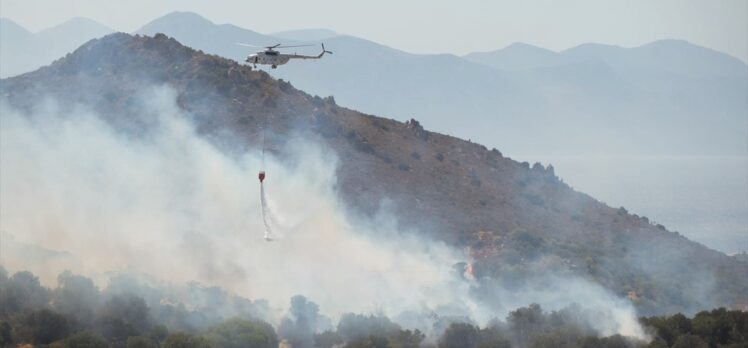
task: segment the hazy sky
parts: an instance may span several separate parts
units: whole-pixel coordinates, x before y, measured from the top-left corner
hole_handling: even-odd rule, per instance
[[[448,53],[462,54],[473,51],[492,50],[519,41],[559,50],[587,42],[607,43],[629,47],[664,38],[684,39],[696,44],[720,50],[748,62],[748,0],[620,0],[610,1],[588,0],[543,0],[521,1],[477,0],[448,1],[444,0],[382,0],[372,1],[338,0],[259,1],[249,0],[165,0],[161,1],[147,0],[0,0],[0,15],[11,19],[34,32],[78,16],[88,17],[121,31],[133,31],[152,19],[176,10],[196,12],[217,23],[230,23],[264,33],[301,28],[329,28],[339,32],[361,37],[414,53]]]

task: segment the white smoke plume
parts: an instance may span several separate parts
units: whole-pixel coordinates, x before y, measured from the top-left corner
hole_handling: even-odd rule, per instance
[[[249,299],[267,299],[280,316],[291,297],[300,293],[318,304],[321,312],[335,319],[343,312],[382,313],[392,317],[407,311],[469,316],[482,322],[507,313],[490,311],[470,298],[470,283],[455,277],[452,265],[470,259],[461,251],[398,229],[396,219],[385,211],[372,218],[351,216],[334,191],[337,162],[334,153],[299,138],[288,141],[290,159],[267,158],[265,186],[273,193],[271,202],[266,200],[256,176],[262,165],[259,151],[238,156],[226,155],[197,133],[175,102],[175,93],[165,86],[147,90],[141,97],[145,107],[158,117],[155,130],[136,136],[118,131],[82,106],[72,112],[61,112],[52,101],[44,103],[29,116],[9,107],[4,100],[0,108],[0,228],[5,239],[12,237],[16,243],[0,245],[3,266],[12,271],[29,269],[50,285],[63,269],[94,277],[110,271],[131,271],[149,274],[165,281],[179,283],[195,281],[212,286],[220,286]],[[6,250],[13,245],[32,245],[69,254],[80,262],[49,263],[28,261],[18,250]],[[642,336],[630,305],[627,312],[615,312],[617,324],[609,331]],[[594,305],[617,309],[621,303],[606,304],[609,295],[598,285],[589,284],[585,296],[598,296]],[[267,203],[280,221],[272,227],[284,238],[270,244],[263,239],[264,232],[269,232]],[[521,296],[521,300],[544,304],[557,300],[539,291],[536,296]],[[633,322],[635,329],[624,329]]]
[[[147,105],[158,113],[158,130],[138,138],[117,132],[90,112],[76,110],[74,116],[57,114],[53,104],[27,118],[4,105],[2,124],[2,207],[0,211],[3,231],[20,242],[68,252],[83,261],[84,269],[72,270],[86,274],[115,270],[129,270],[147,273],[175,282],[197,281],[222,286],[250,298],[266,298],[283,307],[291,296],[301,293],[316,301],[328,312],[389,310],[407,306],[438,305],[440,301],[452,301],[453,289],[444,289],[451,276],[450,265],[465,258],[448,247],[392,232],[395,223],[382,216],[376,222],[360,223],[345,216],[333,190],[336,161],[334,155],[301,140],[291,141],[296,157],[292,168],[268,157],[266,186],[274,191],[274,205],[282,208],[283,242],[268,243],[263,240],[262,203],[250,198],[260,195],[256,174],[261,166],[259,152],[236,158],[228,157],[198,135],[174,104],[175,96],[168,88],[150,90]],[[32,271],[50,280],[61,270],[48,265]],[[10,270],[27,268],[23,260],[5,260]]]

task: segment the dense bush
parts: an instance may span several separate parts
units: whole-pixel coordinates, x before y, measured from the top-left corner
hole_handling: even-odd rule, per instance
[[[136,283],[126,277],[113,278],[106,291],[100,291],[90,279],[64,271],[58,278],[58,287],[52,290],[41,286],[39,279],[29,272],[19,272],[9,277],[4,269],[0,266],[0,348],[28,344],[63,348],[68,347],[124,347],[133,348],[168,347],[278,347],[278,340],[274,328],[269,324],[261,321],[236,318],[226,320],[219,313],[225,312],[223,306],[230,308],[232,313],[250,318],[257,309],[251,301],[231,297],[219,288],[189,288],[197,293],[203,292],[201,298],[208,302],[207,306],[194,310],[186,310],[183,304],[162,304],[164,297],[163,290]],[[169,328],[176,331],[184,331],[169,335]]]
[[[175,333],[168,336],[164,341],[161,346],[163,348],[211,348],[211,346],[205,338],[199,336],[186,333]]]
[[[649,342],[616,335],[601,337],[594,324],[600,314],[583,310],[580,306],[571,306],[555,311],[545,311],[535,304],[512,311],[504,320],[493,320],[482,328],[464,317],[430,317],[429,340],[422,331],[404,329],[384,315],[344,313],[334,328],[316,304],[302,296],[292,297],[288,313],[283,317],[277,333],[273,326],[253,314],[257,304],[246,299],[232,297],[220,288],[190,288],[210,298],[201,308],[188,310],[182,303],[163,303],[165,290],[146,286],[121,277],[114,279],[104,291],[100,291],[90,279],[65,272],[58,277],[58,287],[51,290],[43,287],[35,276],[28,272],[19,272],[10,277],[0,266],[0,348],[29,344],[54,348],[156,348],[179,348],[238,347],[275,348],[282,341],[297,348],[367,347],[372,348],[414,348],[418,347],[503,348],[515,347],[530,348],[557,347],[580,348],[680,348],[748,347],[748,312],[721,308],[700,312],[691,318],[681,314],[655,317],[644,317],[639,320],[653,339]],[[532,235],[517,233],[513,238],[531,245],[537,242]],[[234,317],[220,317],[229,308]]]
[[[272,326],[264,322],[247,320],[238,318],[232,318],[210,329],[205,337],[210,344],[215,347],[234,348],[248,347],[265,348],[274,348],[278,347],[278,338]]]
[[[724,308],[720,308],[709,311],[703,311],[696,314],[692,319],[680,314],[669,316],[640,318],[642,324],[652,329],[655,340],[650,346],[655,347],[659,341],[660,346],[667,347],[748,347],[748,312],[737,310],[728,310]]]

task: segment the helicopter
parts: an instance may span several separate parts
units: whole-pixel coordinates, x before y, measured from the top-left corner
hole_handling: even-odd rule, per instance
[[[257,52],[248,56],[245,60],[245,62],[252,64],[255,69],[257,64],[270,65],[272,69],[276,69],[278,65],[286,64],[290,59],[319,59],[326,53],[332,54],[333,52],[326,50],[323,43],[321,45],[322,51],[319,55],[313,56],[295,54],[285,54],[278,51],[275,49],[298,47],[304,47],[315,46],[313,45],[301,45],[283,46],[280,44],[269,46],[264,46],[265,50]],[[237,43],[238,45],[252,47],[264,47],[241,43]]]

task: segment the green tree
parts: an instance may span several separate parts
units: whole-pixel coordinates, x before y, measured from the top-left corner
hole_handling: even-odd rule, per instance
[[[334,346],[344,343],[342,336],[335,331],[327,330],[314,336],[315,347],[320,348],[331,348]]]
[[[363,315],[351,313],[344,313],[341,317],[337,326],[337,331],[342,337],[344,341],[349,342],[370,337],[391,337],[395,335],[401,330],[400,326],[393,322],[385,316]]]
[[[545,317],[540,306],[537,304],[531,304],[530,306],[517,309],[509,314],[507,320],[509,327],[514,334],[521,345],[525,343],[532,336],[534,332],[542,332],[545,324]]]
[[[370,335],[369,337],[357,339],[347,343],[343,348],[390,348],[391,346],[389,341],[386,337],[382,336]]]
[[[525,347],[532,348],[561,347],[575,347],[582,338],[577,335],[573,335],[563,331],[564,330],[555,330],[547,332],[536,332],[529,338]]]
[[[421,342],[425,339],[425,335],[417,329],[413,331],[409,330],[401,330],[395,335],[390,338],[391,346],[395,348],[416,348],[420,346]]]
[[[715,346],[718,345],[723,345],[731,342],[732,328],[734,320],[730,316],[728,311],[724,308],[721,308],[710,311],[699,312],[692,320],[693,329],[692,333],[703,338],[709,343]]]
[[[150,327],[149,309],[142,298],[132,295],[124,295],[120,296],[114,296],[106,302],[103,308],[100,320],[101,325],[106,336],[116,341],[125,342],[129,336],[138,336],[147,333]]]
[[[7,322],[3,321],[4,322],[0,322],[0,347],[9,347],[11,346],[13,342],[12,329],[11,325]]]
[[[158,344],[149,337],[141,336],[132,336],[127,339],[126,348],[158,348]]]
[[[652,341],[645,347],[650,348],[669,348],[669,347],[665,341],[661,339],[656,339]],[[592,345],[588,346],[583,346],[583,348],[595,348],[598,346]]]
[[[58,288],[53,291],[52,296],[52,308],[58,312],[73,320],[71,324],[79,328],[91,327],[93,323],[96,309],[100,306],[100,296],[99,289],[96,287],[91,279],[73,274],[69,271],[65,271],[58,276]]]
[[[107,342],[104,338],[97,334],[91,332],[85,331],[83,332],[79,332],[70,336],[63,340],[55,342],[49,346],[52,348],[108,348],[109,346]]]
[[[690,334],[686,334],[678,337],[675,342],[670,348],[709,348],[709,345],[704,340],[697,336]]]
[[[689,333],[691,330],[691,320],[679,313],[669,317],[660,317],[644,318],[640,321],[646,325],[654,328],[658,337],[666,342],[668,346],[672,346],[677,338],[681,335]]]
[[[187,333],[175,333],[169,335],[163,342],[161,345],[161,348],[212,348],[208,341],[201,337],[192,335]]]
[[[620,335],[616,334],[611,336],[601,338],[599,347],[604,348],[627,348],[632,347],[635,343],[628,342],[626,338]]]
[[[479,330],[473,325],[466,323],[452,323],[442,335],[439,339],[438,344],[439,348],[475,348],[479,342]]]
[[[737,310],[728,310],[724,308],[719,308],[709,311],[703,311],[696,314],[692,320],[681,314],[677,314],[672,316],[641,318],[641,323],[655,330],[658,338],[650,345],[654,346],[655,342],[661,341],[667,346],[673,346],[682,336],[689,336],[680,341],[693,343],[695,336],[711,347],[716,347],[745,344],[748,340],[748,313]]]
[[[270,324],[259,321],[251,321],[238,318],[234,318],[226,321],[209,329],[205,337],[210,344],[217,347],[234,348],[246,347],[249,348],[274,348],[278,347],[278,338],[273,328]]]
[[[28,310],[44,309],[49,301],[49,291],[40,284],[39,279],[30,272],[24,271],[15,273],[13,276],[3,281],[0,290],[0,316],[6,316]]]
[[[278,328],[278,334],[290,343],[296,348],[312,348],[314,344],[314,334],[318,330],[322,320],[322,316],[320,316],[318,305],[301,295],[297,295],[291,298],[291,305],[288,312],[281,322]]]
[[[24,343],[44,344],[48,344],[63,338],[67,336],[69,332],[69,326],[65,317],[48,309],[43,309],[31,312],[23,316],[17,329],[18,340]]]
[[[162,324],[158,324],[160,325],[155,325],[151,330],[149,334],[149,337],[153,340],[157,342],[160,342],[164,340],[169,334],[169,332],[166,326]]]
[[[500,331],[497,327],[490,327],[479,330],[479,339],[478,348],[511,348],[512,346],[510,342]]]

